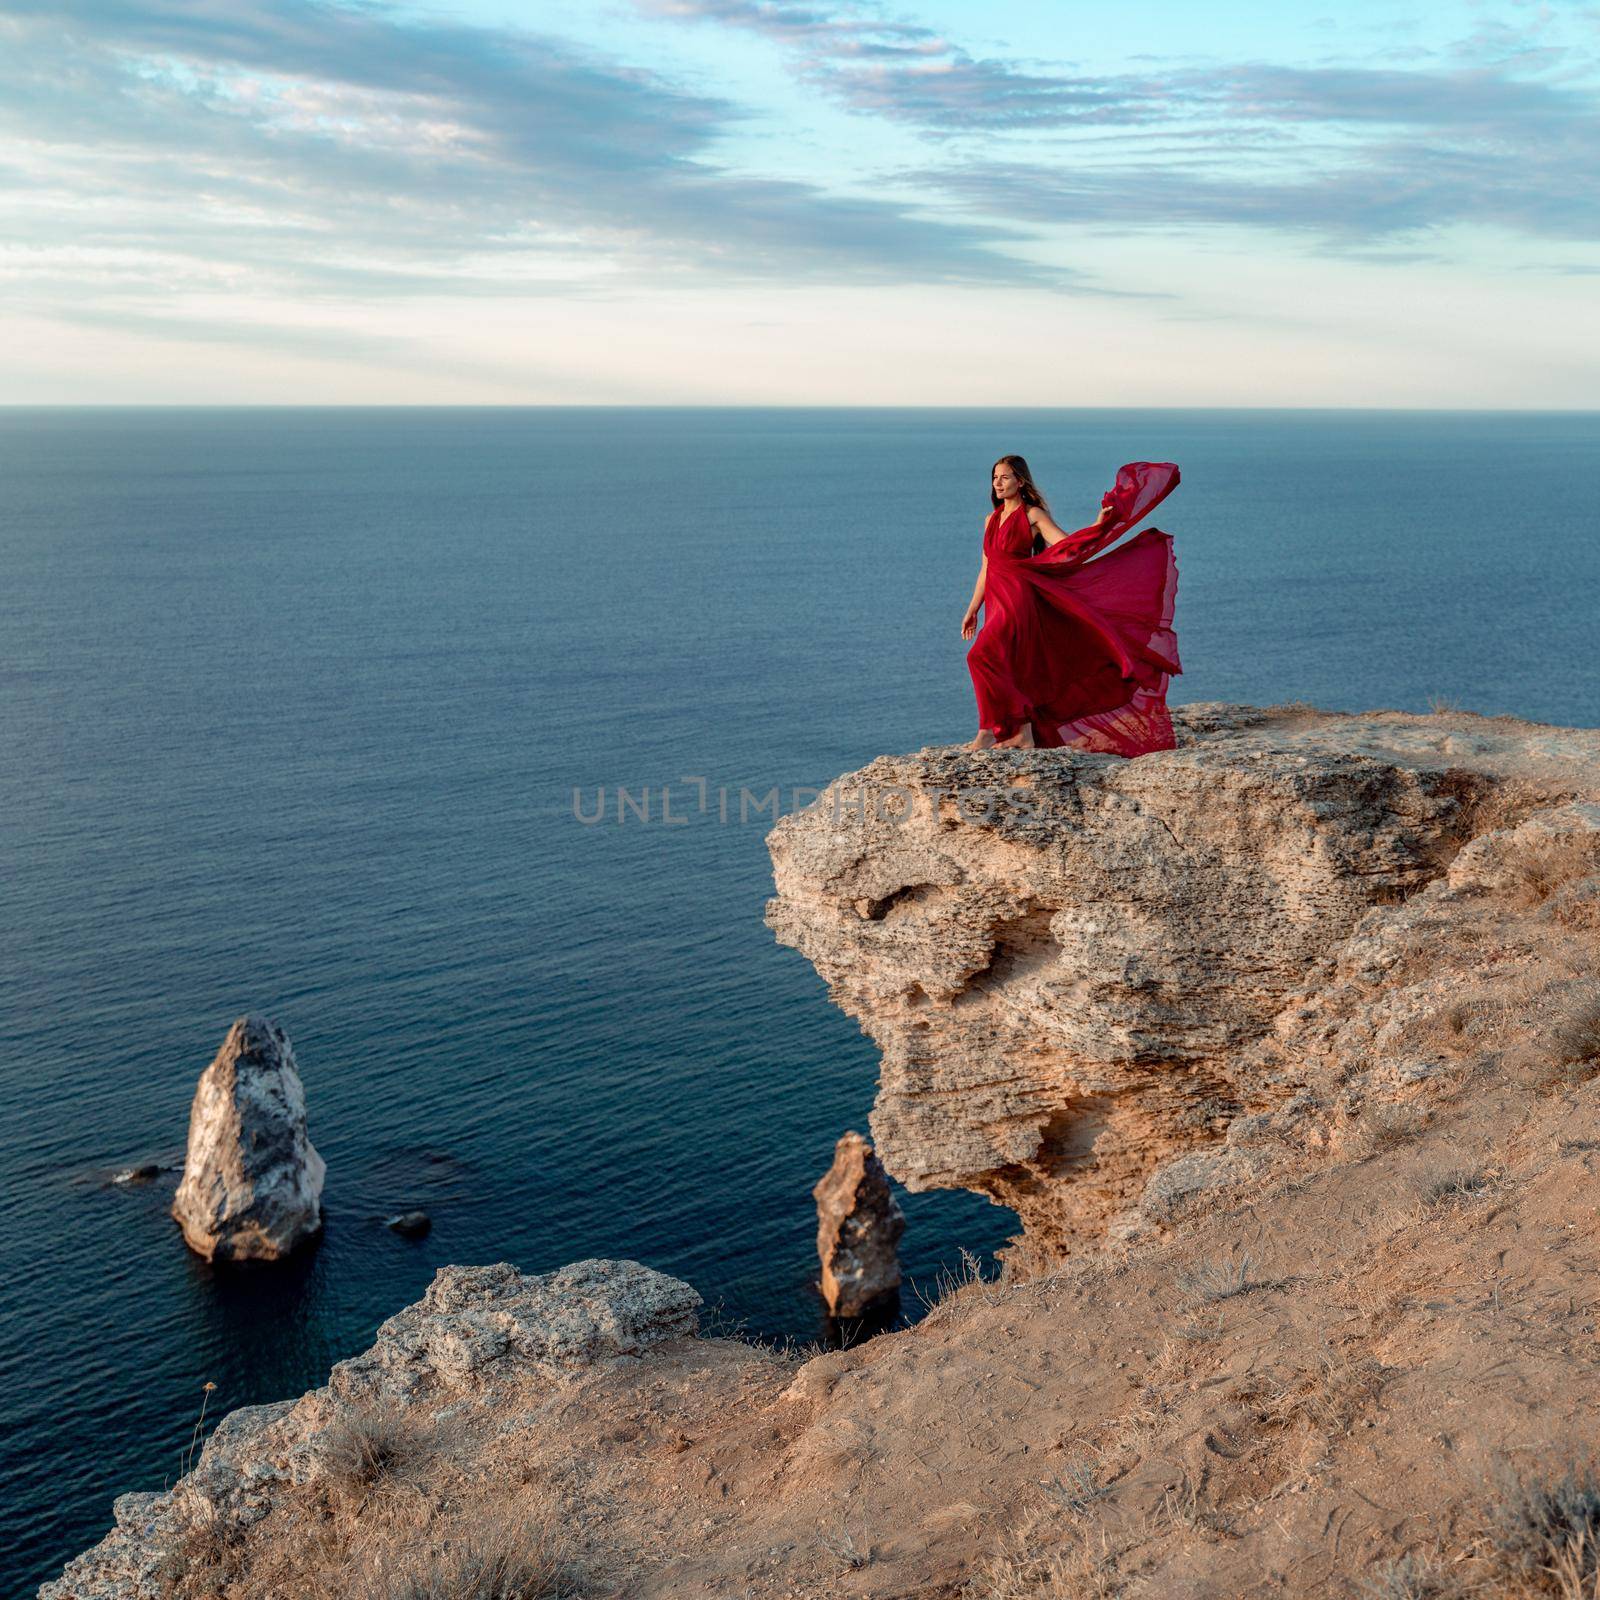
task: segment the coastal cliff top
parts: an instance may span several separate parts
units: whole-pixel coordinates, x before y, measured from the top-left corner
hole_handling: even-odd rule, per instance
[[[46,1591],[49,1600],[457,1593],[466,1563],[534,1530],[547,1593],[585,1596],[1055,1600],[1082,1595],[1213,1600],[1252,1596],[1560,1594],[1560,1562],[1591,1588],[1600,1531],[1600,1479],[1587,1464],[1600,1406],[1600,732],[1473,716],[1195,705],[1179,712],[1180,748],[1137,759],[949,747],[881,758],[851,777],[910,792],[906,813],[820,801],[773,828],[773,933],[802,952],[882,1051],[873,1140],[890,1174],[915,1187],[966,1186],[1013,1210],[1019,1227],[998,1282],[967,1275],[936,1287],[924,1321],[849,1350],[782,1352],[690,1334],[694,1292],[633,1263],[580,1263],[582,1326],[557,1328],[565,1296],[509,1267],[457,1270],[313,1396],[225,1420],[196,1473],[169,1495],[123,1496],[117,1532]]]

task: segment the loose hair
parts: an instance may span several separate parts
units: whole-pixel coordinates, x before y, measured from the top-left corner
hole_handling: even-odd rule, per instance
[[[1003,501],[993,493],[992,482],[994,469],[1002,464],[1008,465],[1019,480],[1021,499],[1025,504],[1038,507],[1048,512],[1049,508],[1046,500],[1033,481],[1030,470],[1024,457],[1010,453],[998,459],[991,468],[991,500],[993,508],[998,508]]]

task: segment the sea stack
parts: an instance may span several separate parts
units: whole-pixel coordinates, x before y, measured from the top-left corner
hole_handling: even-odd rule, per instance
[[[200,1078],[191,1108],[185,1169],[171,1209],[190,1248],[208,1260],[276,1260],[319,1232],[325,1162],[309,1142],[304,1092],[289,1040],[281,1029],[263,1017],[244,1016],[234,1023],[216,1056]]]
[[[888,1176],[867,1140],[852,1130],[839,1138],[831,1167],[813,1189],[818,1211],[818,1247],[821,1266],[820,1288],[832,1316],[857,1317],[884,1306],[897,1292],[902,1279],[896,1250],[905,1227],[905,1218],[891,1191]]]

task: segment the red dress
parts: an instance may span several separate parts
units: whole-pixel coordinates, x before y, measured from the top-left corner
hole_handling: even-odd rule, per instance
[[[1067,746],[1132,756],[1175,746],[1165,699],[1168,677],[1181,671],[1172,624],[1177,578],[1171,535],[1151,527],[1107,555],[1088,560],[1151,511],[1180,481],[1176,464],[1135,462],[1119,469],[1115,488],[1102,499],[1117,515],[1104,526],[1081,529],[1033,556],[1033,532],[1023,505],[1007,517],[997,508],[986,522],[983,548],[988,560],[982,627],[967,656],[982,725],[1004,739],[1031,720],[1038,748]]]

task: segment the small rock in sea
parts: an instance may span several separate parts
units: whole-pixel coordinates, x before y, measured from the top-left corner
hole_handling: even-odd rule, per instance
[[[319,1231],[325,1164],[308,1139],[304,1091],[289,1041],[283,1031],[265,1018],[245,1015],[234,1023],[214,1060],[200,1078],[191,1111],[185,1169],[171,1209],[190,1248],[207,1260],[280,1259]]]
[[[386,1226],[393,1231],[407,1238],[421,1238],[431,1231],[431,1219],[425,1211],[414,1210],[398,1214],[387,1219]]]
[[[837,1143],[833,1164],[812,1191],[818,1208],[818,1247],[821,1266],[821,1290],[832,1315],[840,1317],[861,1317],[896,1294],[902,1279],[896,1250],[905,1227],[905,1218],[891,1191],[888,1176],[869,1143],[854,1131],[845,1133]]]
[[[162,1169],[159,1163],[150,1162],[136,1165],[119,1171],[114,1174],[111,1181],[119,1185],[129,1185],[140,1184],[150,1181],[159,1175]]]

